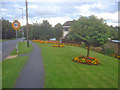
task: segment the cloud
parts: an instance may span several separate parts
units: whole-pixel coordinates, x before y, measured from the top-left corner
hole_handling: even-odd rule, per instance
[[[67,20],[68,21],[74,20],[72,18],[68,17],[56,17],[42,18],[38,17],[30,18],[29,16],[28,20],[29,24],[32,24],[38,22],[38,23],[42,23],[44,19],[45,20],[49,20],[48,21],[53,27],[58,23],[64,24]],[[22,18],[19,18],[17,19],[21,24],[22,25],[26,25],[26,17],[24,15],[23,19],[24,17],[23,22],[23,24],[22,23]],[[12,22],[16,19],[12,19],[11,22]]]
[[[29,5],[28,8],[31,9],[37,9],[38,7],[38,5]]]
[[[6,13],[0,13],[3,15],[8,14]]]
[[[108,12],[104,11],[106,9],[112,5],[114,4],[112,3],[110,3],[110,6],[106,6],[103,4],[99,3],[95,3],[93,4],[89,4],[78,6],[73,7],[79,10],[78,11],[77,13],[73,13],[79,16],[82,15],[83,16],[87,16],[94,15],[98,17],[98,18],[102,18],[108,21],[108,23],[107,21],[108,25],[113,25],[113,26],[117,25],[118,19],[118,13],[117,9],[115,13],[115,10],[113,13],[109,12],[109,9]],[[99,8],[99,10],[104,10],[100,12],[90,10],[93,8]]]
[[[1,8],[1,11],[9,11],[7,9],[3,8]]]
[[[113,0],[115,1],[111,0],[28,0],[28,2],[119,2],[119,0]],[[27,0],[0,0],[3,2],[25,2]]]
[[[109,20],[113,22],[117,22],[118,20],[118,12],[114,12],[116,13],[104,13],[96,14],[96,16],[100,17],[98,18],[103,18],[107,20]]]
[[[28,11],[30,17],[32,17],[30,18],[38,16],[43,17],[54,17],[58,15],[60,10],[60,7],[59,6],[55,6],[54,4],[54,6],[48,5],[39,5],[33,4],[35,5],[29,5],[28,8],[29,13]]]
[[[106,12],[105,10],[106,8],[109,12],[109,9],[111,5],[111,3],[106,5],[105,5],[102,3],[94,3],[90,4],[92,3],[87,3],[87,4],[79,6],[74,6],[74,8],[78,9],[78,12],[83,13],[86,15],[88,13],[97,13]],[[113,8],[113,7],[112,6],[112,8]],[[98,10],[99,10],[99,11],[98,12]],[[99,12],[100,11],[102,12]]]
[[[17,4],[15,4],[14,7],[21,7]]]
[[[48,1],[44,2],[45,1],[37,2],[33,2],[30,0],[29,1],[31,2],[28,2],[28,9],[29,23],[37,22],[35,21],[41,22],[45,19],[47,19],[53,26],[58,23],[64,24],[63,23],[68,20],[78,19],[81,16],[79,15],[86,16],[94,15],[98,17],[98,18],[102,18],[106,19],[108,24],[116,25],[118,18],[118,13],[117,9],[118,7],[116,2],[115,1],[107,2],[101,1],[103,2],[81,2],[77,2],[77,0],[73,1],[73,0],[69,2],[63,1],[65,0],[60,0],[56,2],[56,0],[55,0],[51,2]],[[6,18],[12,21],[15,19],[21,20],[22,11],[18,8],[23,8],[24,24],[24,26],[26,22],[25,19],[26,11],[25,2],[8,2],[4,2],[2,8],[3,9],[2,12],[3,14],[6,13],[7,15],[2,15]],[[10,18],[13,16],[14,16],[14,18]],[[12,16],[9,16],[10,15]]]
[[[72,18],[68,17],[53,17],[51,18],[47,18],[48,20],[52,25],[53,26],[54,26],[58,23],[64,24],[66,21],[74,20]]]
[[[38,23],[42,23],[44,19],[45,20],[48,20],[51,25],[54,26],[58,23],[64,24],[66,21],[74,20],[72,18],[68,17],[64,16],[66,17],[53,17],[45,18],[35,17],[31,19],[29,19],[31,23],[35,23],[37,20]]]
[[[110,27],[110,25],[114,26],[118,26],[118,23],[108,22],[107,23]]]

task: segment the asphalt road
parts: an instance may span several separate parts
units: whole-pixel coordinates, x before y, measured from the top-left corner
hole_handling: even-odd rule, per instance
[[[2,42],[1,41],[2,45],[2,50],[1,49],[0,52],[2,51],[2,61],[3,60],[7,57],[8,57],[10,53],[14,50],[18,42],[22,41],[24,38],[20,38],[17,40],[10,40]],[[1,45],[1,44],[0,43],[0,45]]]
[[[45,74],[44,70],[43,61],[41,54],[41,50],[40,47],[31,42],[31,43],[33,46],[34,47],[32,53],[30,53],[29,58],[29,59],[26,64],[22,71],[21,70],[20,75],[18,79],[17,80],[15,88],[44,88],[44,82]]]

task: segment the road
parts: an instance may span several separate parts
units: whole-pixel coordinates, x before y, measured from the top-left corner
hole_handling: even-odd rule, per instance
[[[22,41],[24,38],[20,38],[17,40],[10,40],[2,42],[1,41],[2,45],[0,43],[0,46],[2,46],[2,50],[1,49],[0,52],[2,51],[2,59],[3,61],[8,55],[9,57],[9,55],[15,48],[18,42]]]

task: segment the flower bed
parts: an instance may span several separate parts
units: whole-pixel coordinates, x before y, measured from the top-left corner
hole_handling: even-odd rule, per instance
[[[58,44],[58,41],[54,42],[47,41],[39,40],[34,40],[31,42],[37,42],[45,44],[49,43],[54,44]]]
[[[80,48],[80,44],[76,44],[68,43],[62,43],[60,44],[66,45],[75,46],[79,46]]]
[[[120,55],[116,54],[111,54],[112,57],[120,59]]]
[[[91,65],[96,65],[100,64],[100,62],[97,58],[93,57],[85,57],[81,55],[82,56],[76,57],[71,61],[73,61],[79,63]]]
[[[60,43],[61,44],[64,46],[65,45],[75,46],[79,46],[80,48],[80,44],[76,44],[68,43],[61,43],[58,41],[53,42],[49,41],[38,40],[34,40],[31,42],[37,42],[45,44],[47,43],[56,44]],[[57,46],[56,45],[56,47],[57,47]],[[59,46],[58,45],[58,47],[59,47]]]
[[[64,45],[53,45],[53,47],[64,47]]]

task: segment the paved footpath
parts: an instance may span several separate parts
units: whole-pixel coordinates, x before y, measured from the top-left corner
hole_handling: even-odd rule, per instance
[[[43,66],[43,62],[41,54],[41,51],[39,47],[33,43],[31,41],[31,43],[33,46],[34,47],[32,52],[29,56],[29,59],[26,64],[24,68],[21,72],[19,77],[16,83],[15,89],[16,88],[43,88],[44,86],[44,75],[45,75]]]

